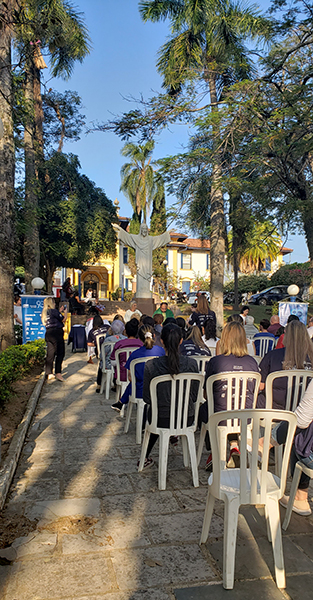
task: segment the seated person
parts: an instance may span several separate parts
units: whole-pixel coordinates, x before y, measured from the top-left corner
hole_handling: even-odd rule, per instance
[[[277,341],[276,348],[277,349],[283,348],[284,346],[284,340],[285,330],[284,327],[282,332],[281,333],[279,329],[277,332],[277,335],[280,334]],[[292,314],[288,316],[287,323],[287,324],[294,320],[299,321],[299,317],[296,315]]]
[[[160,307],[153,313],[153,317],[157,314],[162,314],[165,320],[166,319],[170,317],[174,318],[174,315],[171,309],[168,308],[168,304],[166,301],[162,301],[164,302],[161,302]]]
[[[210,319],[206,321],[202,330],[203,336],[202,334],[202,339],[206,346],[210,348],[216,348],[217,343],[219,339],[216,335],[216,324],[217,323]]]
[[[290,461],[291,475],[293,476],[296,463],[300,461],[309,468],[313,470],[313,380],[311,380],[303,397],[295,411],[297,419],[297,427],[291,452]],[[308,491],[310,480],[308,476],[302,473],[296,494],[293,507],[293,511],[302,516],[307,516],[311,514],[311,509],[308,500]],[[288,424],[282,421],[277,427],[272,430],[271,447],[285,443]],[[282,506],[287,507],[289,497],[284,495],[279,502]],[[259,449],[263,448],[264,438],[260,438],[259,443]]]
[[[162,314],[158,313],[153,317],[154,323],[154,343],[159,346],[162,347],[161,336],[164,318]]]
[[[151,408],[150,385],[151,380],[160,375],[170,374],[171,375],[182,373],[198,373],[198,367],[196,361],[179,353],[179,348],[182,338],[181,329],[175,323],[170,323],[163,327],[161,337],[165,350],[165,355],[148,361],[145,365],[143,387],[143,400],[148,406],[147,417],[149,422],[151,422]],[[158,387],[158,426],[168,428],[170,423],[170,417],[169,412],[171,393],[171,387],[170,382],[165,382]],[[194,403],[196,402],[198,393],[198,382],[194,382],[190,388],[190,394],[188,408],[188,426],[192,425],[194,418]],[[157,434],[150,434],[150,437],[145,460],[144,469],[148,468],[154,464],[153,460],[149,455],[158,438]],[[138,460],[137,466],[139,466]]]
[[[199,328],[195,324],[191,329],[188,337],[184,340],[182,342],[179,349],[181,354],[186,356],[199,355],[207,356],[211,356],[211,353],[203,341],[201,335]]]
[[[245,322],[244,327],[246,334],[247,338],[253,338],[255,334],[259,333],[257,328],[254,324],[254,317],[249,315],[248,314],[245,318]]]
[[[248,316],[250,309],[250,307],[246,305],[244,306],[242,306],[240,315],[243,321],[243,325],[247,324],[246,323],[246,317]]]
[[[257,363],[253,357],[248,355],[247,344],[247,340],[243,325],[237,321],[231,321],[225,326],[222,333],[220,343],[220,354],[211,358],[206,367],[204,390],[206,389],[206,381],[210,376],[225,372],[233,372],[248,371],[259,372],[259,368]],[[222,411],[227,409],[227,396],[225,392],[225,380],[215,382],[213,391],[214,395],[214,412]],[[238,437],[235,433],[229,436],[230,446],[230,454],[227,466],[230,468],[237,468],[240,464],[240,454],[238,446]],[[247,387],[247,392],[245,408],[251,408],[253,404],[254,382],[252,381]],[[199,415],[199,427],[203,423],[207,423],[208,419],[208,407],[207,402],[200,406]],[[212,454],[210,452],[206,465],[207,470],[212,469]],[[207,449],[209,446],[209,442],[207,438],[206,443]]]
[[[247,348],[249,356],[255,356],[256,354],[255,346],[253,341],[246,337]],[[230,315],[227,320],[227,323],[234,322],[238,322],[243,325],[243,321],[242,316],[238,314],[233,314],[235,315]],[[221,354],[220,349],[220,340],[218,340],[216,346],[216,355],[217,355]]]
[[[94,353],[97,357],[98,352],[97,351],[97,340],[96,342],[98,336],[105,336],[110,328],[110,323],[107,321],[104,322],[101,317],[97,313],[92,320],[92,326],[89,331],[87,338],[87,343],[88,349],[94,349]],[[90,352],[88,362],[93,364],[92,355]],[[103,344],[104,339],[103,337],[102,342]]]
[[[271,373],[277,371],[282,371],[282,377],[277,379],[273,383],[273,403],[272,408],[280,410],[285,409],[287,388],[287,380],[283,376],[283,371],[291,369],[311,369],[313,364],[313,348],[311,340],[307,332],[305,325],[298,320],[292,320],[286,327],[286,331],[284,339],[285,346],[279,349],[275,349],[267,353],[260,362],[261,379],[260,388],[260,392],[258,397],[257,408],[265,408],[266,401],[264,393],[266,377]]]
[[[130,365],[133,360],[150,356],[156,357],[165,355],[165,351],[163,347],[156,345],[154,341],[154,332],[152,327],[148,325],[141,325],[138,331],[138,336],[143,345],[139,348],[133,351],[126,363],[125,367],[128,371],[128,378],[131,382],[130,374]],[[136,398],[142,398],[145,363],[136,366],[135,372],[136,378]],[[120,412],[124,404],[128,404],[131,391],[131,384],[130,382],[120,400],[110,407],[119,412]]]
[[[184,340],[188,337],[189,329],[189,327],[187,331],[186,323],[185,319],[182,317],[177,317],[176,320],[177,325],[181,328],[182,332],[183,340]]]
[[[142,341],[137,338],[139,324],[137,318],[132,318],[125,326],[125,330],[127,337],[121,340],[117,341],[110,356],[111,364],[115,366],[114,373],[115,379],[117,376],[115,355],[116,351],[126,347],[133,347],[134,349],[142,346]],[[120,372],[120,381],[127,381],[127,372],[125,367],[126,361],[126,353],[119,354]]]
[[[124,317],[125,323],[126,323],[132,319],[134,317],[140,319],[140,318],[142,315],[142,313],[138,310],[137,305],[137,303],[134,299],[130,304],[130,308],[126,311]]]
[[[277,333],[278,331],[281,327],[281,325],[279,321],[279,316],[277,315],[272,315],[272,316],[270,319],[270,325],[268,328],[268,332],[274,334],[275,337],[277,337]]]
[[[255,334],[253,338],[254,346],[255,344],[256,354],[259,355],[260,345],[260,340],[265,337],[272,337],[273,341],[273,343],[269,345],[269,351],[273,349],[275,345],[275,338],[274,334],[268,332],[268,328],[270,325],[270,321],[267,319],[262,319],[260,322],[260,332]]]
[[[85,311],[85,306],[84,302],[81,301],[79,297],[78,291],[75,290],[75,291],[71,293],[69,300],[69,309],[70,313],[79,315],[83,315]]]

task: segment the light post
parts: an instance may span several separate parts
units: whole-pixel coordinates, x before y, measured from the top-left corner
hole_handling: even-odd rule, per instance
[[[39,277],[36,277],[32,279],[31,284],[32,287],[35,295],[40,295],[43,288],[45,284],[44,280]]]

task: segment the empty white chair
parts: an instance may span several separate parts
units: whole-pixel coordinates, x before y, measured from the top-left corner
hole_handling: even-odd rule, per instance
[[[269,539],[272,543],[275,567],[276,584],[280,588],[286,588],[279,506],[278,501],[284,495],[289,457],[297,422],[296,416],[292,412],[269,410],[244,410],[223,411],[210,416],[209,423],[209,431],[213,460],[213,471],[208,480],[209,488],[200,543],[205,543],[208,537],[215,499],[220,499],[225,503],[224,524],[223,559],[223,588],[232,589],[234,585],[235,553],[239,506],[243,504],[264,505]],[[232,422],[233,418],[238,420],[241,441],[240,448],[240,469],[222,469],[219,439],[219,423],[226,420]],[[272,423],[276,419],[289,422],[285,451],[280,478],[268,471],[268,461]],[[264,429],[264,448],[260,467],[259,465],[258,442],[261,425]],[[249,455],[249,468],[247,468],[247,461],[248,455],[247,444],[249,432],[252,432],[252,451]]]
[[[273,385],[275,380],[282,378],[287,378],[287,388],[285,410],[294,412],[301,400],[311,379],[313,378],[313,370],[297,369],[293,369],[289,370],[276,371],[269,374],[266,379],[265,386],[266,408],[271,409],[273,404]],[[275,473],[279,473],[281,469],[281,464],[284,445],[274,446],[275,456]]]
[[[102,369],[102,374],[100,392],[102,395],[104,388],[105,383],[106,385],[106,390],[105,397],[108,401],[109,397],[111,383],[113,380],[113,375],[114,373],[112,365],[107,369],[106,366],[106,349],[109,348],[108,352],[110,357],[114,347],[115,342],[103,342],[101,347]]]
[[[136,430],[136,443],[141,445],[142,419],[143,421],[144,404],[145,404],[142,398],[136,398],[136,366],[141,363],[145,363],[153,358],[157,358],[154,356],[149,356],[132,360],[130,365],[131,387],[131,393],[129,398],[129,402],[127,408],[124,432],[128,433],[130,422],[133,405],[137,405]]]
[[[256,348],[256,355],[262,358],[270,351],[274,349],[276,344],[276,339],[271,336],[266,336],[258,337],[254,336],[253,340],[255,344]]]
[[[199,406],[202,395],[202,391],[204,376],[200,374],[192,373],[182,373],[172,376],[168,374],[156,377],[152,379],[150,384],[151,412],[152,414],[151,423],[146,423],[140,461],[138,471],[142,471],[148,446],[150,435],[152,433],[159,435],[159,477],[158,484],[160,490],[166,490],[166,479],[168,455],[169,436],[181,436],[183,454],[184,466],[188,467],[189,463],[188,451],[189,449],[190,460],[194,486],[198,488],[199,484],[194,433],[197,426],[197,421]],[[171,403],[169,412],[170,428],[161,428],[157,426],[158,418],[158,385],[167,382],[171,387]],[[188,416],[188,411],[191,386],[198,384],[197,399],[194,405],[194,417],[192,425],[187,426]]]
[[[294,475],[293,473],[292,483],[290,491],[289,500],[286,510],[285,518],[283,522],[282,529],[287,530],[290,520],[293,506],[295,497],[298,487],[302,471],[311,478],[313,478],[313,469],[311,469],[305,465],[300,461],[298,461],[295,466]]]
[[[259,384],[261,379],[260,373],[252,371],[247,371],[233,372],[218,373],[207,378],[206,385],[206,392],[208,408],[208,416],[214,415],[214,384],[218,381],[223,381],[225,390],[225,401],[227,410],[235,410],[245,408],[248,384],[249,382],[253,387],[253,403],[252,408],[255,408],[257,400]],[[238,424],[235,419],[233,422],[229,423],[224,427],[219,428],[222,461],[224,467],[226,464],[227,440],[228,434],[238,433]],[[209,428],[209,422],[207,423],[202,423],[200,434],[197,458],[198,465],[200,462],[206,433]]]

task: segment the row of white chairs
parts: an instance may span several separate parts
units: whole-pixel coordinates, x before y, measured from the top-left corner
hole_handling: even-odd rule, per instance
[[[206,385],[209,418],[208,423],[202,425],[197,458],[194,435],[197,425],[199,407],[203,399],[202,391],[206,364],[211,357],[194,357],[199,365],[199,374],[184,373],[172,377],[168,375],[153,378],[150,387],[152,421],[146,425],[138,471],[142,471],[151,432],[159,435],[159,489],[166,489],[166,479],[169,439],[171,435],[181,436],[184,466],[191,466],[194,487],[198,487],[199,483],[197,466],[201,458],[205,433],[209,431],[213,458],[213,472],[209,479],[208,495],[200,543],[205,543],[208,536],[215,497],[225,502],[224,535],[223,584],[225,589],[232,589],[234,584],[235,549],[239,506],[243,504],[264,504],[268,535],[273,547],[276,581],[279,588],[285,588],[285,576],[278,502],[284,493],[291,447],[296,426],[294,411],[302,397],[308,382],[313,376],[313,371],[297,370],[272,373],[266,380],[266,410],[255,409],[261,375],[255,372],[224,373],[208,378]],[[289,424],[287,437],[284,451],[276,465],[280,478],[269,472],[268,465],[271,430],[274,422],[284,420]],[[127,412],[124,431],[128,432],[133,404],[137,404],[136,442],[140,443],[144,404],[142,399],[136,398],[136,381],[135,370],[137,365],[153,357],[131,361],[131,394]],[[170,427],[165,429],[157,427],[158,413],[158,385],[169,382],[171,386]],[[228,433],[238,433],[240,440],[240,469],[225,469]],[[275,380],[283,377],[287,378],[286,411],[271,410],[273,384]],[[213,385],[220,380],[226,383],[227,410],[214,414]],[[288,528],[295,493],[302,470],[311,472],[298,462],[283,527]],[[198,388],[193,425],[187,426],[190,387],[193,383],[198,382]],[[249,410],[244,409],[248,385],[253,387],[253,408]],[[261,426],[264,431],[264,449],[260,464],[258,442]],[[124,348],[116,353],[118,385],[126,386],[128,382],[119,382],[119,353],[125,352]],[[104,368],[105,364],[104,347],[102,347]],[[127,359],[133,348],[126,352]]]

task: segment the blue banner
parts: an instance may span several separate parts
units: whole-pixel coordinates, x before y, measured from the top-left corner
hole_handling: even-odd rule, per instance
[[[32,295],[21,295],[22,311],[23,333],[23,343],[39,339],[43,339],[45,335],[45,327],[41,321],[41,315],[43,308],[44,296]]]
[[[282,326],[286,326],[289,315],[294,315],[298,316],[300,321],[306,325],[307,322],[308,304],[303,302],[279,302],[279,321]]]

